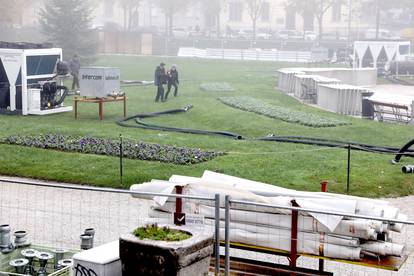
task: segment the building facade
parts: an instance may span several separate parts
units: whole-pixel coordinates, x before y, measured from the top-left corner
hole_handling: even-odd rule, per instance
[[[204,9],[203,2],[209,0],[189,0],[187,5],[181,7],[174,16],[174,28],[189,30],[197,29],[216,30],[219,22],[221,32],[225,32],[229,28],[233,30],[252,30],[252,19],[249,12],[248,0],[231,0],[221,1],[220,21],[215,18]],[[165,30],[166,22],[165,14],[160,9],[157,4],[157,0],[142,0],[132,11],[124,8],[121,0],[103,0],[101,1],[92,1],[94,8],[94,27],[102,27],[110,25],[119,30],[135,30],[146,27],[151,27],[160,31]],[[288,0],[262,0],[261,9],[257,21],[257,31],[274,32],[279,30],[318,31],[318,21],[316,17],[299,11],[288,5]],[[324,33],[336,32],[345,35],[350,27],[353,32],[357,32],[373,26],[371,16],[364,15],[360,12],[362,5],[367,6],[367,0],[337,0],[324,14],[323,19]],[[32,25],[36,24],[39,12],[45,0],[39,0],[25,9],[22,19],[22,25]],[[348,5],[351,4],[351,13]]]

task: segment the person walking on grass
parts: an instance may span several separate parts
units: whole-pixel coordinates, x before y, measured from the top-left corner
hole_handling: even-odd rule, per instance
[[[75,91],[79,91],[80,88],[79,83],[79,73],[81,65],[80,64],[80,59],[78,55],[76,54],[75,54],[72,59],[69,66],[70,67],[70,71],[73,78],[72,86],[72,90]]]
[[[161,62],[159,66],[157,66],[155,71],[154,78],[154,85],[157,86],[157,92],[155,100],[155,102],[159,102],[161,99],[161,102],[164,102],[164,84],[166,84],[167,78],[166,72],[165,69],[165,63]]]
[[[168,89],[165,98],[166,101],[167,99],[173,85],[174,89],[174,95],[176,98],[178,91],[179,79],[178,72],[176,66],[174,64],[168,72],[168,83],[167,85]]]

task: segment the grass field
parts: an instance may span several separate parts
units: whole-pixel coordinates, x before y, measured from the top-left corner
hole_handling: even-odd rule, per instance
[[[182,107],[191,103],[195,107],[185,114],[155,118],[148,121],[171,126],[236,132],[248,137],[259,137],[272,133],[278,135],[295,135],[348,140],[379,145],[400,147],[413,137],[413,128],[409,126],[393,125],[340,116],[303,105],[275,89],[275,71],[286,64],[271,63],[219,61],[169,58],[112,56],[99,58],[98,65],[119,66],[122,70],[122,79],[152,80],[155,66],[161,61],[167,62],[167,66],[176,63],[182,79],[178,98],[170,97],[167,103],[154,103],[155,86],[124,88],[128,98],[128,115],[143,112],[150,112]],[[346,150],[248,140],[238,141],[222,137],[194,135],[119,127],[114,122],[122,116],[121,104],[113,103],[104,105],[105,118],[102,122],[98,120],[97,106],[92,104],[80,104],[80,119],[74,120],[72,113],[39,117],[33,116],[0,116],[0,137],[19,134],[55,133],[117,138],[121,133],[124,137],[142,141],[200,148],[206,150],[225,151],[229,154],[205,163],[186,166],[135,160],[124,160],[124,189],[132,184],[155,179],[167,179],[173,174],[200,176],[204,170],[217,170],[224,173],[300,190],[319,191],[319,182],[327,179],[330,183],[329,190],[342,193],[346,192],[346,166],[347,154]],[[119,178],[119,159],[115,157],[68,153],[0,144],[0,174],[21,176],[103,186],[122,187]],[[352,152],[351,194],[371,197],[408,195],[414,192],[414,179],[412,175],[402,175],[400,165],[390,165],[392,156],[357,152]],[[216,99],[224,96],[250,96],[266,102],[349,122],[351,125],[328,128],[314,128],[273,119],[227,106]],[[218,92],[200,91],[200,84],[210,82],[228,82],[236,91]],[[414,161],[404,157],[403,164]],[[70,98],[66,103],[71,104]]]

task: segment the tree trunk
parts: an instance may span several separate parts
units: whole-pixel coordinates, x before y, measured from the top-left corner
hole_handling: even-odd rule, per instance
[[[252,21],[253,23],[253,27],[252,25],[253,29],[253,35],[252,39],[255,40],[256,40],[256,27],[257,19],[253,19]]]
[[[129,9],[128,14],[129,12],[128,19],[128,32],[130,32],[132,27],[132,21],[133,19],[132,14],[133,14],[131,9]]]
[[[322,14],[319,18],[318,16],[318,23],[319,27],[318,25],[319,28],[318,41],[320,47],[323,36],[323,18]]]
[[[172,36],[173,34],[173,14],[170,14],[169,17],[169,35]]]
[[[169,21],[168,23],[169,16],[167,12],[165,12],[165,36],[167,37],[169,36],[168,31],[169,29],[168,27],[169,23],[168,25]]]
[[[124,31],[128,30],[127,29],[127,9],[125,5],[123,9],[124,25]]]
[[[216,17],[217,31],[217,38],[220,38],[221,26],[220,27],[221,23],[220,12],[219,13]]]
[[[353,5],[352,0],[348,0],[348,10],[349,8],[348,15],[348,20],[347,35],[348,33],[347,42],[349,48],[351,44],[351,27],[352,19]]]
[[[379,0],[376,0],[376,32],[375,37],[377,41],[379,38],[380,19],[380,7]]]

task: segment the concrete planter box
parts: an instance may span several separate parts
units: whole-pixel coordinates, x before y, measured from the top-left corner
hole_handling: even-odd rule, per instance
[[[122,276],[150,275],[193,276],[207,275],[209,270],[210,258],[213,252],[213,233],[208,233],[182,227],[169,226],[170,228],[188,232],[192,234],[192,238],[177,242],[171,242],[148,240],[141,240],[132,234],[127,234],[120,237],[120,257],[122,265]]]

